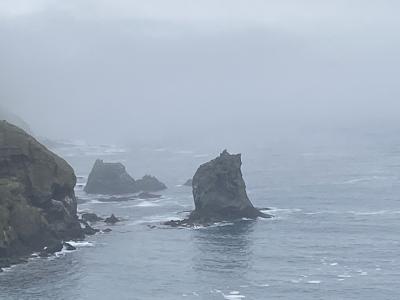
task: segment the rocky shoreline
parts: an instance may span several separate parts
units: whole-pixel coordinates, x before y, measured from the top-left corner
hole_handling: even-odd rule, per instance
[[[79,219],[77,211],[77,200],[74,190],[77,179],[71,166],[64,160],[52,152],[23,130],[5,121],[0,121],[0,269],[15,264],[27,261],[32,253],[37,253],[41,257],[46,257],[63,249],[74,250],[74,246],[65,241],[80,240],[101,231],[91,226],[99,221],[109,225],[122,221],[112,213],[110,217],[100,217],[93,213],[84,212]],[[207,226],[216,222],[246,219],[266,218],[271,217],[253,206],[248,197],[241,171],[241,154],[232,155],[225,150],[216,158],[200,166],[193,177],[185,183],[186,187],[191,185],[195,207],[186,219],[165,222],[164,225],[189,227],[199,225]],[[121,163],[105,163],[101,160],[96,160],[84,190],[88,193],[102,194],[115,196],[132,193],[138,194],[130,196],[126,199],[160,199],[161,195],[149,193],[166,189],[166,185],[153,176],[147,175],[137,181],[132,178]],[[105,228],[102,232],[111,232],[110,228]]]
[[[33,252],[51,251],[59,249],[63,241],[84,238],[84,234],[77,216],[77,203],[74,191],[76,179],[73,169],[66,161],[50,151],[31,136],[21,129],[5,121],[0,121],[0,128],[0,266],[7,266],[12,262],[17,261]]]

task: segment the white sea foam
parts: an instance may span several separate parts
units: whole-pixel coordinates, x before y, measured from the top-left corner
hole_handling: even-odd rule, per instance
[[[318,280],[311,280],[306,282],[309,284],[319,284],[322,282]]]
[[[348,274],[341,274],[336,276],[339,278],[351,278],[352,276]]]
[[[155,215],[153,216],[148,216],[143,218],[127,224],[128,225],[132,226],[136,225],[145,224],[159,223],[166,222],[172,220],[177,221],[182,219],[180,218],[175,215]]]
[[[266,210],[261,210],[262,212],[267,213],[275,213],[288,214],[300,212],[303,210],[299,208],[281,208],[271,207],[270,209]]]
[[[240,299],[244,299],[245,297],[244,295],[240,295],[239,293],[239,295],[223,294],[224,298],[230,300]]]
[[[92,247],[95,245],[91,242],[85,241],[68,241],[69,242],[66,242],[74,247],[78,248],[85,247]]]
[[[159,204],[149,201],[143,201],[133,206],[140,207],[155,207],[160,206]]]

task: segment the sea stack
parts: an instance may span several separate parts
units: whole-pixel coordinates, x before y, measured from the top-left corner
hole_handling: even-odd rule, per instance
[[[167,186],[163,183],[159,181],[156,177],[150,175],[146,175],[136,181],[136,186],[138,190],[145,192],[155,192],[163,190],[167,188]]]
[[[91,194],[107,194],[105,195],[122,194],[135,193],[139,191],[137,187],[134,179],[128,174],[124,165],[120,163],[106,163],[98,159],[95,163],[91,171],[86,185],[84,189],[86,193]]]
[[[74,191],[76,179],[73,169],[67,162],[50,151],[31,136],[21,129],[5,121],[0,121],[0,263],[0,267],[7,265],[11,258],[23,256],[35,251],[43,251],[43,249],[59,249],[62,240],[83,238],[84,235],[77,217],[77,203]]]
[[[254,219],[258,217],[269,217],[269,215],[264,214],[254,207],[247,196],[245,183],[242,176],[241,167],[241,154],[232,155],[225,150],[216,158],[200,166],[194,175],[192,184],[195,209],[190,215],[188,219],[181,221],[175,221],[167,222],[167,224],[174,225],[209,224],[214,222],[244,218]]]
[[[163,190],[167,188],[165,184],[161,182],[155,177],[150,175],[146,175],[142,178],[135,181],[127,172],[125,167],[122,163],[116,162],[118,163],[103,162],[103,160],[97,159],[91,171],[86,185],[84,191],[89,194],[117,195],[141,192],[154,192]]]

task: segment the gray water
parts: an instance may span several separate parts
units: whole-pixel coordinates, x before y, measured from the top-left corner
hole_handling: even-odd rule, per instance
[[[244,220],[233,223],[222,223],[206,228],[179,229],[159,226],[162,221],[182,217],[194,206],[190,188],[179,186],[194,173],[198,165],[218,155],[221,146],[168,147],[164,145],[130,145],[123,148],[107,145],[90,147],[86,144],[54,149],[72,164],[83,182],[96,158],[124,162],[135,178],[150,172],[168,185],[162,199],[102,202],[100,196],[86,196],[81,187],[76,188],[77,195],[84,203],[79,205],[79,211],[92,211],[104,216],[114,213],[125,220],[112,227],[112,232],[87,238],[85,242],[79,243],[76,251],[60,253],[49,259],[32,259],[29,263],[15,266],[0,275],[0,299],[9,299],[199,299],[400,299],[400,263],[399,259],[400,203],[400,145],[395,134],[335,135],[315,138],[311,141],[291,140],[260,140],[252,145],[234,145],[229,150],[242,152],[243,172],[250,198],[257,207],[270,207],[274,219]]]

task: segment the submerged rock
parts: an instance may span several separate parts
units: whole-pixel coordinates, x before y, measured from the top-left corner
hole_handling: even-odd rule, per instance
[[[167,186],[163,183],[159,181],[156,177],[149,175],[145,175],[143,178],[136,181],[136,186],[138,190],[145,192],[154,192],[163,190],[167,188]]]
[[[185,186],[192,187],[193,179],[189,179],[182,185]]]
[[[161,195],[152,194],[147,192],[143,192],[138,195],[139,200],[140,199],[157,199],[161,197]]]
[[[269,215],[264,214],[254,207],[247,196],[245,183],[242,177],[241,166],[241,154],[231,155],[225,149],[219,157],[204,164],[199,167],[193,178],[193,193],[195,208],[191,213],[188,219],[181,221],[170,221],[165,224],[175,226],[197,224],[209,224],[214,222],[244,218],[254,219],[258,217],[269,217]]]
[[[134,179],[128,174],[124,165],[120,163],[106,163],[98,159],[95,163],[91,171],[86,185],[84,191],[89,194],[121,194],[134,193],[138,191]]]
[[[50,151],[31,136],[19,128],[5,121],[0,121],[0,259],[6,257],[16,257],[26,255],[32,252],[40,251],[46,247],[51,250],[52,245],[58,245],[63,240],[68,240],[80,238],[84,236],[77,217],[77,203],[74,192],[74,187],[76,183],[76,178],[72,167],[65,161]]]
[[[119,218],[117,218],[113,213],[111,216],[105,219],[105,223],[110,224],[114,224],[120,221]]]

